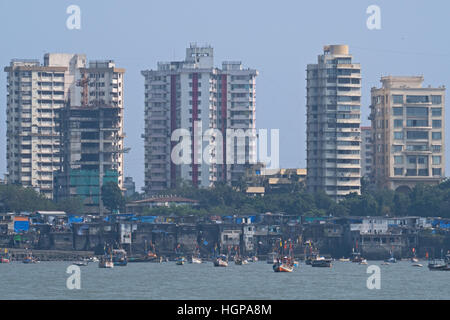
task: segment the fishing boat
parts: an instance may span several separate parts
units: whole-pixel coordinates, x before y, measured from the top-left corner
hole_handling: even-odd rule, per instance
[[[390,254],[391,255],[390,258],[384,260],[384,262],[392,263],[396,263],[397,261],[395,257],[394,258],[393,253],[391,249]]]
[[[73,263],[74,265],[79,266],[87,266],[89,261],[90,260],[84,259],[77,261]]]
[[[27,253],[23,260],[21,261],[26,264],[37,263],[37,259],[32,256],[32,253],[27,251]]]
[[[345,258],[343,257],[338,260],[341,262],[348,262],[351,260],[349,258]]]
[[[191,257],[190,262],[191,263],[196,264],[200,264],[202,263],[202,259],[200,257],[200,251],[198,247],[199,246],[197,246]]]
[[[361,265],[367,265],[368,264],[366,259],[362,259],[359,263]]]
[[[219,267],[227,267],[228,265],[228,260],[227,256],[222,254],[215,258],[214,258],[213,262],[214,266]]]
[[[259,260],[257,256],[256,255],[254,256],[249,258],[248,261],[249,262],[258,262]]]
[[[428,266],[429,270],[434,271],[450,271],[450,253],[447,253],[447,254],[444,259],[443,252],[443,251],[441,248],[441,258],[439,259],[435,259],[431,262],[429,262]]]
[[[449,263],[440,262],[436,261],[432,261],[434,262],[430,262],[428,265],[429,270],[434,271],[450,271],[450,267]]]
[[[175,259],[176,265],[184,265],[186,261],[185,257],[178,257]]]
[[[292,272],[294,268],[293,264],[290,258],[286,256],[282,259],[277,259],[277,261],[273,264],[273,268],[274,272]]]
[[[312,261],[311,266],[314,267],[332,267],[332,261],[331,259],[327,259],[323,257],[319,257],[318,259]]]
[[[3,254],[0,255],[0,263],[10,263],[11,259],[11,258],[7,250],[8,249],[5,249]]]
[[[414,267],[423,267],[423,265],[418,263],[416,263],[411,265]]]
[[[361,255],[361,253],[357,252],[352,252],[351,261],[355,263],[360,263],[364,260],[365,260]]]
[[[122,249],[113,249],[112,251],[113,257],[112,255],[112,260],[114,264],[114,266],[126,266],[128,262],[127,255],[126,251]]]
[[[415,248],[412,248],[413,255],[410,260],[411,262],[415,263],[419,262],[419,259],[416,257]]]
[[[112,268],[114,267],[114,263],[111,256],[107,255],[105,255],[100,259],[99,264],[98,263],[99,268]]]
[[[93,256],[94,257],[90,257],[88,260],[88,262],[95,262],[93,263],[98,262],[99,262],[99,259],[97,257]]]
[[[191,259],[191,263],[196,264],[200,264],[202,263],[202,259],[199,257],[192,256]]]

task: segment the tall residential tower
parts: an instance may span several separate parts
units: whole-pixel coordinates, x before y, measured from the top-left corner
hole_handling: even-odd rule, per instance
[[[372,124],[374,155],[373,175],[376,183],[379,187],[385,187],[395,190],[411,190],[417,183],[436,184],[444,179],[445,159],[445,128],[444,124],[445,114],[445,87],[436,88],[422,87],[423,76],[399,77],[388,76],[381,78],[382,88],[372,88],[371,93],[372,100],[370,117]]]
[[[200,47],[192,43],[186,50],[186,57],[184,61],[159,62],[156,70],[141,71],[145,81],[145,132],[143,136],[145,140],[145,191],[151,195],[166,189],[174,187],[182,181],[187,181],[196,186],[208,187],[219,181],[231,184],[237,183],[247,164],[256,159],[256,136],[251,136],[245,143],[245,149],[235,150],[233,163],[224,163],[204,161],[206,152],[206,159],[219,158],[223,161],[230,152],[226,146],[228,141],[224,141],[224,150],[221,154],[213,150],[209,154],[205,149],[215,138],[204,137],[201,143],[190,143],[191,148],[184,156],[190,159],[190,163],[175,163],[170,154],[179,141],[171,141],[172,133],[178,129],[188,130],[191,136],[191,141],[195,141],[194,133],[201,136],[207,129],[218,129],[225,138],[227,129],[251,130],[253,135],[255,128],[255,86],[256,70],[243,68],[241,62],[224,62],[221,69],[214,67],[213,48],[209,46]],[[195,127],[196,122],[201,128]]]
[[[353,62],[347,45],[326,45],[324,49],[324,53],[318,56],[318,63],[307,65],[307,187],[309,191],[314,192],[323,191],[333,198],[338,201],[351,192],[360,194],[360,179],[361,175],[360,150],[361,139],[360,134],[361,72],[360,64]]]
[[[64,107],[67,100],[76,98],[75,92],[76,78],[79,74],[79,68],[84,67],[86,62],[86,55],[72,54],[45,54],[44,59],[44,65],[40,64],[38,60],[12,60],[9,66],[4,69],[7,74],[7,161],[8,183],[31,187],[49,198],[53,198],[53,172],[59,169],[60,163],[60,147],[59,120],[60,110]]]

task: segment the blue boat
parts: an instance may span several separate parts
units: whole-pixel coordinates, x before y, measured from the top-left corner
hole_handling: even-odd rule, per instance
[[[113,259],[114,266],[126,266],[128,261],[126,251],[122,249],[114,249],[113,252],[113,256],[112,261]]]

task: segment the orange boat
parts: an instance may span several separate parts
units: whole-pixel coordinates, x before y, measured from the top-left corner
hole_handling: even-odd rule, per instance
[[[284,258],[281,262],[279,258],[274,264],[273,267],[274,272],[292,272],[294,269],[294,265],[292,262],[291,258],[285,257]]]

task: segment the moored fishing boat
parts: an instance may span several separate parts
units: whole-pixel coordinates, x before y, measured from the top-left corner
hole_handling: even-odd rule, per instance
[[[127,255],[126,251],[122,249],[115,249],[111,252],[113,253],[112,260],[114,264],[114,266],[126,266],[128,262]]]
[[[314,267],[332,267],[332,260],[330,259],[326,259],[323,257],[319,257],[321,258],[312,261],[311,266]]]
[[[228,265],[228,259],[226,255],[221,255],[215,258],[214,258],[213,262],[214,266],[219,267],[227,267]]]
[[[368,264],[366,259],[362,259],[359,263],[361,265],[367,265]]]
[[[396,263],[397,261],[395,257],[394,258],[393,253],[391,249],[390,252],[390,258],[384,260],[384,262],[392,263]]]
[[[352,252],[351,261],[355,263],[360,263],[365,260],[361,255],[361,253],[357,252]]]
[[[191,261],[190,262],[194,264],[200,264],[202,263],[202,259],[199,257],[192,256],[191,259]]]
[[[10,263],[11,259],[11,258],[7,250],[8,249],[5,249],[3,254],[0,255],[0,263]]]
[[[22,262],[26,264],[30,264],[37,263],[38,262],[36,258],[34,258],[31,252],[27,252],[27,254],[26,255],[22,261]]]
[[[87,266],[89,261],[87,259],[84,259],[77,261],[73,263],[74,265],[79,266]]]
[[[279,258],[273,265],[273,268],[274,272],[292,272],[294,268],[291,258],[287,257],[282,258],[284,259]]]
[[[175,259],[176,265],[184,265],[186,261],[185,257],[178,257]]]
[[[450,271],[450,265],[447,263],[437,262],[435,261],[428,264],[428,266],[429,270],[434,271]]]
[[[338,260],[341,262],[348,262],[351,260],[349,258],[345,258],[343,257]]]
[[[112,268],[114,267],[114,263],[111,256],[105,255],[99,261],[99,265],[98,263],[99,268]]]

